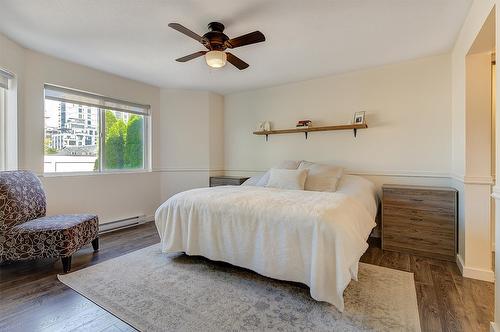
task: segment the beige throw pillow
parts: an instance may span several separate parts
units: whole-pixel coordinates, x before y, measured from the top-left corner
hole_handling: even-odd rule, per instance
[[[300,164],[301,163],[300,159],[299,161],[295,160],[286,160],[272,168],[281,169],[285,169],[296,170]],[[270,171],[267,171],[257,182],[254,186],[258,186],[265,187],[269,181]]]
[[[274,168],[270,170],[270,175],[269,180],[266,186],[274,188],[296,190],[304,190],[304,185],[306,181],[308,170],[306,169],[298,170],[276,169]]]
[[[298,168],[299,170],[304,169],[308,169],[308,175],[305,184],[304,189],[308,191],[336,192],[337,187],[338,183],[343,174],[343,168],[341,167],[331,165],[321,164],[311,163],[313,162],[302,161]]]

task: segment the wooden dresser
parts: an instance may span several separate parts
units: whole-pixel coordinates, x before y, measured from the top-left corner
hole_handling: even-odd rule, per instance
[[[457,190],[445,187],[434,187],[391,185],[385,185],[381,188],[383,192],[382,203],[382,249],[384,250],[404,252],[433,258],[456,261],[457,235]]]
[[[220,186],[229,185],[240,185],[248,179],[248,177],[227,176],[214,176],[210,177],[209,182],[210,187]]]

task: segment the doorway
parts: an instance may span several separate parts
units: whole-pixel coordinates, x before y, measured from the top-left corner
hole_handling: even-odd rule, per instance
[[[495,79],[496,63],[494,62],[496,49],[496,39],[495,8],[493,8],[469,50],[465,58],[466,70],[465,158],[464,194],[465,198],[465,226],[463,237],[460,241],[466,265],[481,271],[493,271],[493,264],[495,237],[495,203],[492,196],[496,164],[496,137],[495,113],[496,107],[495,92]]]

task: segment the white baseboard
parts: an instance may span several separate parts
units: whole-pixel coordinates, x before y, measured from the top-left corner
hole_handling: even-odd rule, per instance
[[[143,224],[154,220],[154,216],[149,216],[141,215],[143,216],[138,216],[109,222],[99,225],[99,234],[102,234],[123,229]]]
[[[494,282],[495,280],[495,275],[493,271],[469,267],[465,266],[465,265],[462,258],[458,253],[457,255],[456,262],[461,273],[464,277],[490,282]]]
[[[456,256],[456,263],[462,275],[463,275],[463,270],[464,264],[462,259],[460,255],[458,253]]]

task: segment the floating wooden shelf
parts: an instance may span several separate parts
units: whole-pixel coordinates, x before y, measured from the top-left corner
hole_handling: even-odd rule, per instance
[[[256,131],[252,134],[259,135],[265,135],[267,141],[269,135],[281,134],[296,133],[304,133],[307,140],[309,132],[328,131],[343,130],[353,130],[354,134],[354,137],[356,137],[358,129],[364,129],[368,128],[367,124],[352,124],[350,125],[324,126],[320,127],[301,127],[297,128],[276,130],[264,131]]]

